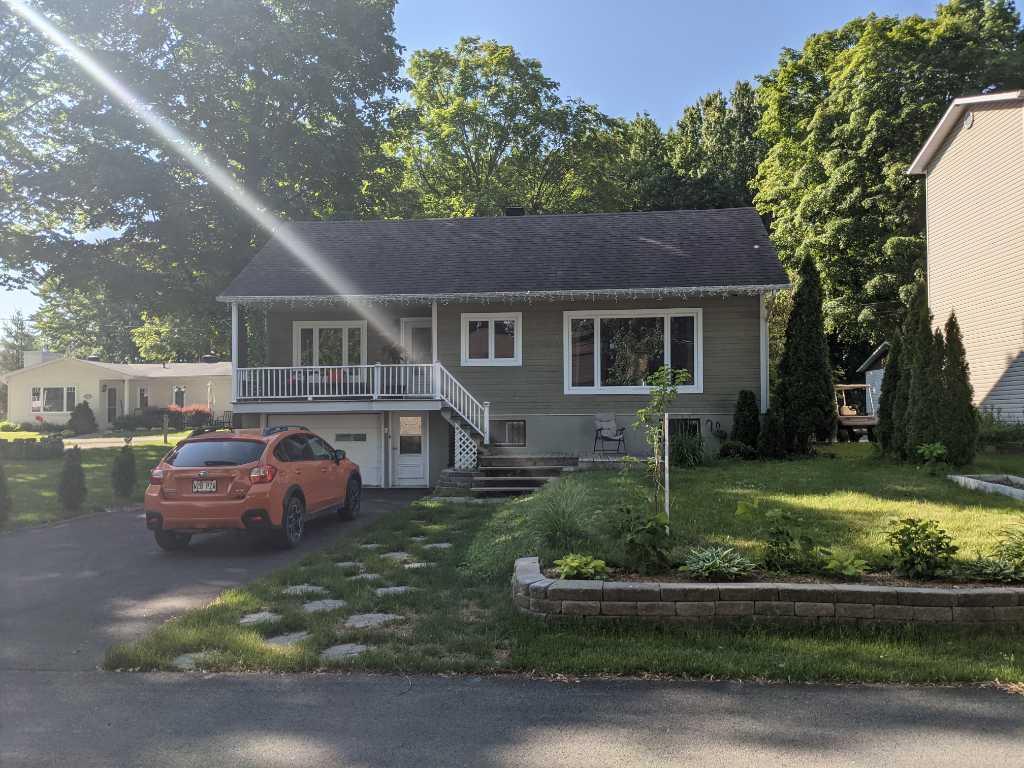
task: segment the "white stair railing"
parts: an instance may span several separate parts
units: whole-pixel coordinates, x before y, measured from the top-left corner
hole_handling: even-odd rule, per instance
[[[470,426],[482,436],[485,444],[489,444],[489,402],[479,402],[440,362],[434,362],[436,395],[466,422]]]

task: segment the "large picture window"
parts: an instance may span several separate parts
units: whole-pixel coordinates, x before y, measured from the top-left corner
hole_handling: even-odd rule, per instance
[[[71,411],[76,403],[76,389],[73,385],[66,387],[31,387],[31,413],[62,413]]]
[[[522,362],[522,313],[489,313],[487,314],[461,314],[461,365],[466,366],[520,366]]]
[[[701,309],[672,309],[668,310],[634,310],[576,311],[564,313],[565,389],[566,394],[645,394],[649,392],[648,378],[665,364],[689,372],[689,383],[678,388],[680,392],[698,393],[703,391]]]

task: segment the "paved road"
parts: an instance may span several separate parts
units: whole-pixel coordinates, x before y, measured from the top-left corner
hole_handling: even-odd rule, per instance
[[[353,525],[324,521],[311,527],[307,542],[297,552],[279,553],[233,536],[209,537],[185,553],[165,554],[155,548],[136,511],[91,517],[49,528],[0,536],[0,766],[144,767],[307,766],[474,766],[716,766],[951,766],[1024,764],[1024,698],[988,689],[798,686],[601,680],[575,684],[504,678],[315,675],[297,676],[104,673],[95,669],[109,643],[136,637],[163,620],[324,544],[408,502],[414,494],[370,491],[364,502],[365,515]]]
[[[109,645],[137,637],[168,618],[210,601],[223,589],[243,584],[357,529],[390,511],[406,506],[419,492],[366,490],[361,515],[355,522],[341,523],[334,517],[325,517],[310,524],[304,543],[294,551],[279,551],[247,537],[229,533],[195,538],[187,551],[166,554],[157,547],[138,509],[97,515],[49,527],[0,535],[0,670],[95,670]]]
[[[10,768],[25,766],[122,766],[218,768],[222,766],[380,766],[385,768],[611,766],[618,768],[701,766],[816,768],[823,766],[928,766],[1020,766],[1024,760],[1024,699],[979,689],[783,686],[719,683],[661,683],[637,681],[598,681],[576,684],[510,679],[330,675],[308,676],[141,675],[92,673],[5,673],[0,703],[0,765]]]

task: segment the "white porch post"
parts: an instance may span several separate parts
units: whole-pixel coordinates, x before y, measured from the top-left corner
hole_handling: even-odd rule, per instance
[[[770,388],[769,375],[769,334],[767,301],[769,294],[763,292],[759,297],[760,365],[760,403],[762,413],[767,411],[769,404],[769,392]]]
[[[483,404],[483,429],[484,445],[490,445],[489,432],[489,424],[490,420],[489,416],[490,410],[490,402],[486,400]]]
[[[439,361],[437,341],[438,337],[437,320],[438,316],[437,307],[437,303],[436,301],[431,304],[431,318],[432,340],[432,360],[435,364]]]
[[[238,327],[239,315],[237,302],[231,302],[231,359],[232,381],[232,403],[238,400],[238,375],[237,371],[239,350],[239,331]]]
[[[130,402],[131,391],[130,380],[126,378],[123,382],[124,389],[123,410],[123,416],[129,416],[131,411]]]

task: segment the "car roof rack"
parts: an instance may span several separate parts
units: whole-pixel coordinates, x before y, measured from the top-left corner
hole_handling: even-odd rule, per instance
[[[220,424],[214,424],[198,427],[193,429],[187,437],[193,437],[212,432],[223,430],[233,431],[234,428],[230,425]]]
[[[262,434],[264,436],[269,436],[281,432],[295,430],[310,431],[308,427],[301,425],[291,425],[284,424],[280,425],[269,426],[263,429]]]

